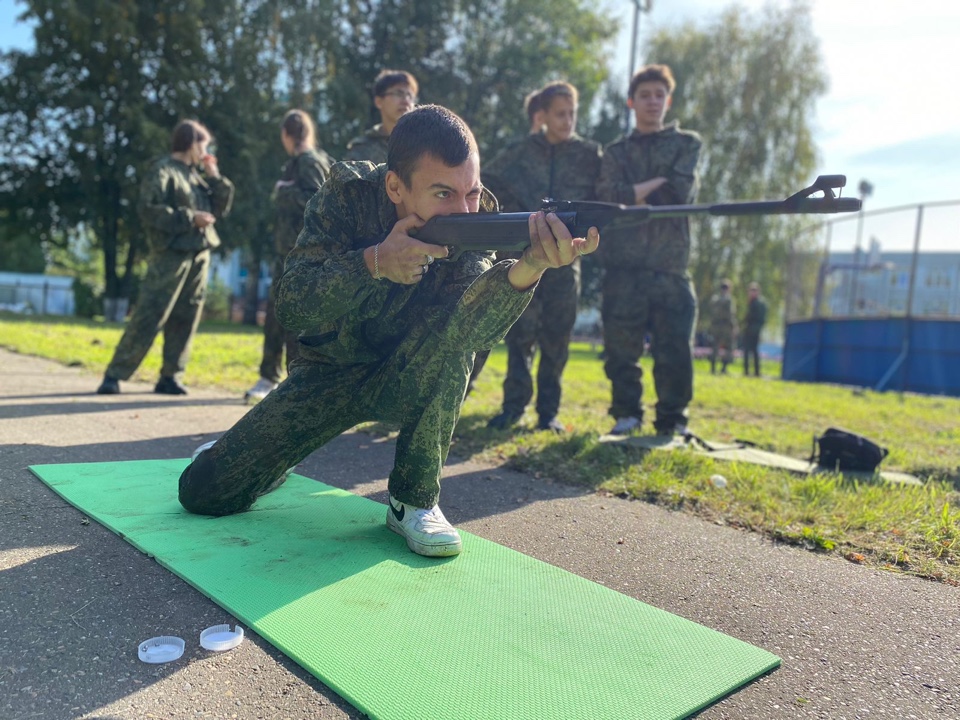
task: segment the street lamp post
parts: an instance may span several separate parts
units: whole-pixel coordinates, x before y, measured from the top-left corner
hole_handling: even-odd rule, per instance
[[[854,315],[856,311],[856,303],[858,292],[858,286],[861,250],[861,246],[863,225],[863,204],[866,198],[872,194],[874,186],[865,179],[860,181],[858,188],[858,192],[861,203],[861,207],[858,214],[858,218],[855,249],[854,256],[854,264],[851,285],[849,315]]]
[[[636,60],[640,12],[650,12],[652,5],[652,0],[633,0],[634,8],[633,24],[630,60],[628,71],[628,87],[636,68]],[[628,134],[630,129],[630,119],[631,111],[629,107],[625,110],[624,129],[624,135]]]

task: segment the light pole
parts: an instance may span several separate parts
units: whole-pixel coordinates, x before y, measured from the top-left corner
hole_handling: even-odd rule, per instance
[[[630,60],[628,71],[628,87],[636,68],[636,59],[639,25],[639,17],[641,12],[650,12],[652,5],[652,0],[633,0],[634,8],[633,27]],[[630,127],[630,119],[631,111],[628,106],[625,111],[624,128],[624,135],[628,134]]]
[[[871,195],[874,189],[871,183],[864,179],[858,184],[858,194],[861,201],[861,207],[859,211],[858,218],[853,273],[851,283],[850,304],[848,314],[852,316],[856,311],[856,301],[858,293],[858,280],[860,261],[863,224],[863,206],[865,199]]]

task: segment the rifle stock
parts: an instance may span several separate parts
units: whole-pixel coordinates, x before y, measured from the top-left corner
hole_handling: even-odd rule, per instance
[[[590,227],[618,229],[638,227],[652,219],[684,217],[695,215],[736,216],[792,214],[825,214],[860,211],[860,199],[837,197],[832,190],[844,187],[846,179],[843,175],[818,176],[816,183],[783,200],[663,206],[628,206],[612,203],[585,201],[557,201],[545,199],[542,206],[543,211],[552,212],[567,226],[574,237],[584,237]],[[433,217],[415,233],[417,239],[434,244],[449,246],[451,260],[466,251],[521,251],[529,245],[528,212],[506,213],[462,213]],[[822,192],[824,197],[809,197],[816,192]]]

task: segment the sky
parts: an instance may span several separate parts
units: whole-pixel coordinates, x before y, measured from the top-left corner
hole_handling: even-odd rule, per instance
[[[960,50],[960,3],[949,0],[812,0],[812,16],[830,86],[827,94],[818,101],[815,120],[815,141],[821,153],[818,174],[846,174],[846,195],[856,195],[859,182],[866,179],[875,188],[863,207],[868,211],[920,203],[960,200],[960,125],[958,121]],[[720,0],[651,0],[649,12],[641,14],[637,58],[645,61],[644,38],[655,29],[714,16],[733,3]],[[929,250],[935,239],[938,249],[960,249],[960,207],[931,210],[925,217],[925,244]],[[885,249],[910,247],[915,213],[870,219],[864,237],[879,233]],[[612,69],[627,81],[634,3],[628,0],[606,0],[610,13],[621,20],[622,30],[614,50]],[[30,28],[14,21],[23,6],[13,0],[0,0],[0,49],[31,47]],[[740,0],[736,3],[749,10],[760,10],[764,0]],[[892,223],[903,228],[883,233]],[[789,0],[766,0],[778,6]]]

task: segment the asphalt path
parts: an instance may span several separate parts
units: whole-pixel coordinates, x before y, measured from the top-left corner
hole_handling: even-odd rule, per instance
[[[142,553],[59,498],[26,469],[30,465],[187,457],[200,443],[217,437],[248,410],[236,396],[198,389],[181,398],[154,395],[150,385],[124,382],[121,396],[96,396],[99,377],[78,369],[0,350],[0,718],[65,720],[154,718],[359,719],[363,715],[249,629],[241,647],[224,654],[209,654],[192,641],[203,627],[237,620]],[[441,507],[454,525],[781,656],[782,666],[700,713],[701,718],[827,718],[831,720],[960,718],[960,592],[958,588],[876,570],[771,542],[758,536],[655,507],[452,457],[445,470]],[[393,442],[351,431],[316,452],[299,466],[298,473],[384,503]],[[138,642],[160,634],[175,634],[188,640],[185,657],[171,664],[147,665],[137,659]],[[591,718],[590,708],[571,708],[570,718]],[[423,720],[484,720],[435,717],[423,707]]]

